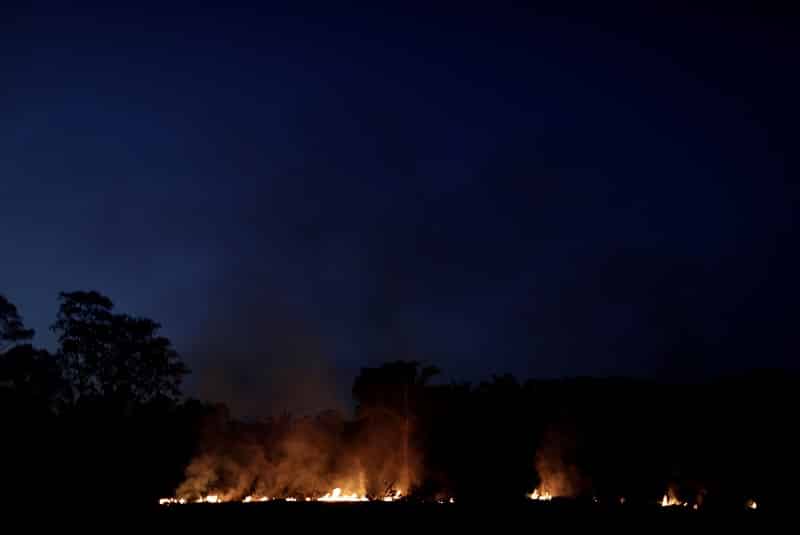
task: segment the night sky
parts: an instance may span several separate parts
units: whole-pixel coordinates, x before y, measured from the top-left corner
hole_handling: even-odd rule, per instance
[[[201,9],[194,4],[128,9],[71,8],[36,1],[32,7],[0,8],[0,290],[16,303],[42,346],[53,348],[52,324],[60,290],[95,289],[112,297],[120,310],[159,320],[193,370],[186,393],[227,403],[242,417],[349,405],[351,380],[360,367],[408,357],[440,365],[446,380],[476,380],[507,371],[521,378],[614,375],[690,380],[762,367],[798,368],[798,210],[797,133],[800,60],[795,17],[744,9],[725,14],[668,9],[556,12],[492,7],[446,10],[377,7],[347,10],[293,3],[294,9]]]

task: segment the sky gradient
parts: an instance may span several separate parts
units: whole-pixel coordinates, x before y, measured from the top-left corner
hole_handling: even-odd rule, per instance
[[[47,327],[54,320],[60,290],[95,289],[112,297],[120,310],[159,320],[193,370],[187,393],[228,403],[243,417],[348,405],[350,381],[360,367],[400,357],[439,364],[448,380],[474,380],[505,372],[527,377],[627,375],[690,380],[755,367],[797,367],[798,178],[796,163],[800,52],[790,17],[747,10],[726,13],[610,10],[593,11],[384,9],[334,10],[324,7],[203,9],[192,3],[172,8],[69,9],[37,2],[33,7],[0,9],[0,288],[20,309],[41,345],[54,347]]]

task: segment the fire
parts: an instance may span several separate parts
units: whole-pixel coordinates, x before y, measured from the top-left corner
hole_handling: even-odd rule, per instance
[[[212,504],[221,503],[224,501],[219,495],[206,495],[208,496],[197,498],[193,502],[189,502],[186,498],[178,498],[174,497],[168,498],[162,498],[158,500],[159,505],[183,505],[189,503],[214,503]],[[246,497],[244,501],[248,501]]]
[[[551,493],[546,489],[540,491],[537,487],[528,497],[532,500],[543,501],[551,501],[553,497]]]
[[[333,489],[333,491],[317,499],[317,501],[324,502],[365,502],[369,500],[365,496],[354,493],[347,494],[343,493],[342,489],[337,487]]]
[[[386,502],[390,502],[398,500],[402,497],[402,493],[398,490],[397,490],[392,493],[390,493],[382,498],[382,501]]]
[[[178,499],[179,498],[162,498],[160,499],[159,500],[159,505],[168,505],[181,504],[181,505],[186,503],[186,500],[182,498]]]
[[[308,502],[315,501],[328,503],[367,502],[372,500],[364,495],[356,492],[345,492],[338,486],[330,492],[318,498],[305,497],[300,499],[290,496],[282,499],[287,502],[294,502],[303,501]],[[216,494],[212,494],[189,501],[185,498],[172,497],[159,499],[158,502],[161,506],[182,505],[189,503],[203,504],[201,503],[215,504],[230,501],[236,501]],[[678,498],[676,492],[672,489],[668,489],[659,502],[662,507],[689,507],[689,503]],[[550,501],[554,498],[550,491],[545,488],[537,488],[531,494],[527,495],[529,499],[537,501]],[[402,491],[394,490],[381,498],[376,498],[376,501],[391,502],[397,501],[403,498]],[[273,498],[264,496],[248,495],[239,500],[243,503],[268,502]],[[749,499],[744,503],[747,509],[755,511],[758,507],[758,503],[753,499]],[[445,498],[437,498],[435,503],[455,503],[454,497]],[[625,504],[626,500],[623,496],[618,498],[619,505]],[[695,503],[690,506],[694,510],[699,510],[699,503]]]
[[[241,500],[243,504],[244,503],[261,502],[266,502],[270,500],[270,498],[269,497],[257,496],[249,495],[247,496]]]
[[[338,487],[328,493],[315,499],[307,496],[300,498],[293,496],[289,496],[282,499],[287,502],[295,502],[302,501],[309,502],[314,501],[330,503],[353,502],[367,502],[371,500],[364,495],[356,492],[347,492]],[[197,498],[191,503],[184,498],[163,498],[159,499],[159,505],[165,506],[170,505],[193,503],[212,503],[212,504],[236,501],[228,497],[224,497],[218,494],[214,494]],[[248,495],[240,500],[243,503],[267,502],[273,499],[269,497],[254,495]],[[378,501],[391,502],[399,500],[404,496],[400,490],[393,490]],[[454,502],[450,497],[450,503]]]
[[[663,507],[673,507],[680,506],[687,507],[689,502],[684,502],[678,499],[673,489],[668,489],[666,493],[662,497],[660,504]]]

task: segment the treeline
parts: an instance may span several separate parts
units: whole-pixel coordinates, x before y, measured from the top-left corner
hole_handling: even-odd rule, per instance
[[[175,492],[191,497],[216,492],[237,500],[252,493],[275,497],[294,495],[316,496],[344,483],[377,498],[396,488],[418,500],[454,497],[460,501],[520,501],[535,488],[545,487],[555,495],[607,503],[652,503],[670,487],[683,500],[708,508],[738,508],[751,497],[767,508],[791,507],[799,473],[797,423],[798,377],[783,373],[762,371],[700,384],[667,384],[643,380],[586,378],[521,382],[507,375],[476,384],[437,384],[438,369],[415,362],[394,362],[360,371],[352,390],[357,407],[353,418],[330,411],[311,416],[285,415],[259,422],[238,422],[226,408],[180,397],[180,382],[188,370],[154,321],[116,313],[110,300],[94,292],[61,293],[59,311],[53,326],[60,344],[53,354],[35,347],[14,305],[0,297],[0,415],[5,430],[1,455],[5,492],[15,499],[56,499],[148,505]]]
[[[58,312],[51,328],[58,337],[57,350],[52,352],[33,346],[34,331],[26,327],[16,306],[0,294],[0,417],[4,431],[0,445],[1,497],[8,502],[91,503],[149,503],[180,478],[197,439],[192,435],[206,408],[196,401],[183,401],[180,390],[181,380],[189,372],[169,340],[159,334],[160,325],[154,321],[116,312],[111,300],[97,292],[60,293]]]

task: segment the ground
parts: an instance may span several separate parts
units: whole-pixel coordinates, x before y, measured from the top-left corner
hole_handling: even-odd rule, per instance
[[[413,504],[391,503],[337,504],[272,502],[261,504],[206,504],[155,508],[148,517],[157,526],[168,531],[221,533],[255,529],[262,531],[284,526],[281,531],[298,531],[302,533],[317,531],[329,533],[350,532],[380,533],[399,530],[448,533],[454,531],[513,533],[544,531],[557,533],[569,531],[646,533],[656,531],[719,533],[722,529],[738,532],[743,530],[761,533],[769,531],[771,517],[760,511],[720,512],[698,512],[682,510],[663,510],[657,506],[636,508],[628,507],[605,508],[595,505],[569,503],[465,504]]]

